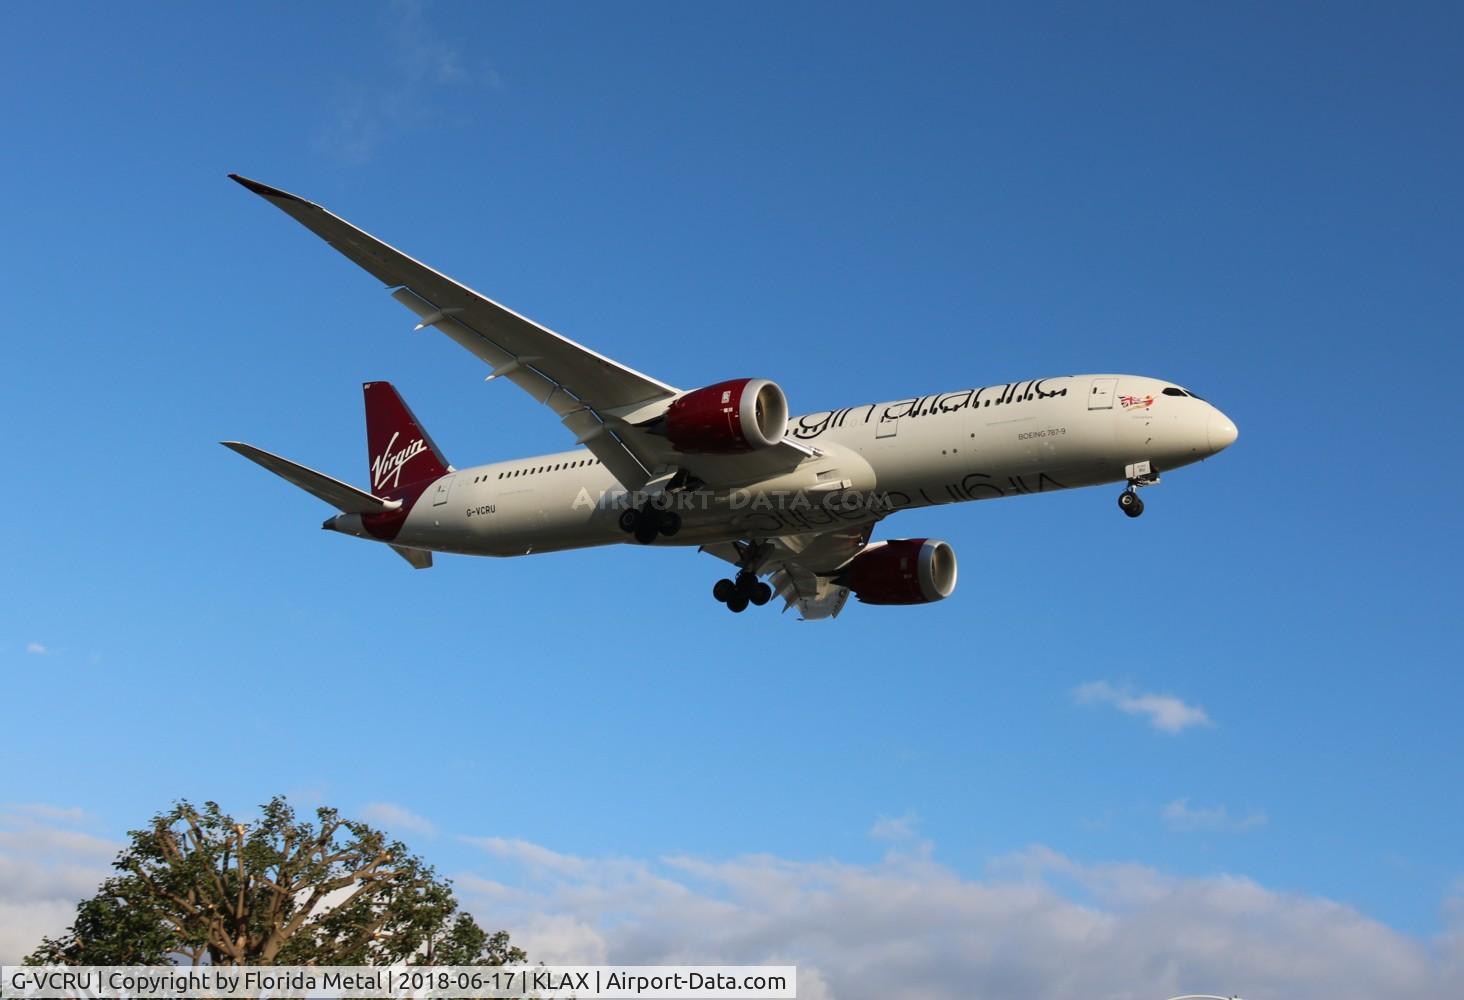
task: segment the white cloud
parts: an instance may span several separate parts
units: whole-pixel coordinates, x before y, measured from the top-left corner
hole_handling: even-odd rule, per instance
[[[29,642],[26,647],[26,652],[30,654],[39,655],[47,655],[50,651],[48,647],[38,642]]]
[[[501,862],[518,862],[515,885],[466,874],[455,879],[460,895],[485,925],[506,927],[535,960],[550,962],[797,964],[800,1000],[847,1000],[891,996],[916,1000],[1025,997],[1142,1000],[1193,992],[1314,1000],[1411,1000],[1464,994],[1464,934],[1442,936],[1429,946],[1330,900],[1269,890],[1246,878],[1224,875],[1183,879],[1137,864],[1088,865],[1039,846],[995,861],[984,879],[967,878],[918,853],[893,852],[868,865],[749,856],[719,861],[683,856],[652,860],[586,858],[519,841],[475,840]]]
[[[871,838],[877,840],[898,842],[911,840],[917,837],[918,818],[910,814],[899,817],[881,817],[873,824],[868,833]]]
[[[429,820],[397,804],[385,802],[374,802],[366,805],[357,811],[359,818],[366,822],[378,825],[393,833],[407,831],[434,838],[437,834],[437,827]]]
[[[1202,707],[1189,705],[1174,695],[1148,693],[1136,694],[1105,681],[1097,681],[1081,685],[1071,690],[1072,697],[1081,705],[1110,704],[1126,714],[1146,716],[1153,727],[1163,732],[1175,734],[1194,726],[1210,727],[1214,725]]]
[[[486,926],[507,928],[534,960],[571,963],[797,964],[800,1000],[829,1000],[1044,997],[1056,1000],[1148,1000],[1192,991],[1305,1000],[1421,1000],[1464,995],[1464,886],[1443,905],[1450,929],[1430,943],[1403,935],[1338,902],[1268,888],[1234,875],[1180,878],[1141,864],[1087,864],[1040,845],[993,860],[981,877],[965,876],[935,861],[909,819],[877,822],[880,833],[902,835],[880,861],[861,864],[760,855],[718,859],[681,855],[654,859],[579,857],[528,841],[488,837],[467,839],[491,858],[496,878],[468,873],[455,878],[458,895]],[[75,810],[42,806],[0,808],[0,961],[12,963],[70,922],[76,901],[96,890],[118,845],[74,828]]]
[[[498,858],[515,863],[533,872],[546,871],[553,874],[566,875],[578,874],[584,870],[584,862],[574,856],[561,854],[524,840],[494,837],[463,837],[464,842],[471,844]]]
[[[394,59],[408,80],[447,84],[466,83],[471,78],[464,66],[459,48],[437,33],[429,26],[424,15],[425,5],[421,0],[396,0],[388,6],[391,12],[390,33],[394,47]]]
[[[1262,810],[1251,810],[1243,816],[1232,817],[1225,805],[1206,807],[1190,807],[1188,798],[1180,798],[1167,803],[1160,812],[1164,822],[1172,829],[1182,831],[1207,830],[1240,832],[1257,828],[1266,825],[1268,818]]]
[[[0,822],[4,822],[5,814],[25,814],[46,819],[70,822],[80,822],[88,816],[80,807],[64,807],[41,803],[11,803],[0,805]]]
[[[90,895],[110,873],[110,863],[122,845],[70,827],[86,818],[80,809],[42,804],[0,805],[0,962],[14,964],[36,947],[44,936],[59,934],[71,923],[77,902]]]
[[[908,814],[898,817],[881,817],[869,828],[868,835],[872,840],[887,842],[890,855],[917,856],[929,856],[933,850],[933,843],[920,835],[918,829],[919,819],[914,814]]]
[[[314,138],[317,149],[345,162],[358,163],[369,161],[383,142],[403,133],[442,125],[437,101],[446,89],[482,85],[496,88],[501,84],[495,71],[483,64],[468,66],[460,46],[429,24],[421,0],[395,0],[382,10],[387,60],[359,79],[340,82],[331,116]]]

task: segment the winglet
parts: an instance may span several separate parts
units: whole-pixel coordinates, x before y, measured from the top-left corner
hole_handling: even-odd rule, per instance
[[[235,173],[231,173],[227,176],[254,193],[267,198],[288,200],[308,204],[312,204],[304,199],[285,191],[269,186],[257,181],[247,178]]]

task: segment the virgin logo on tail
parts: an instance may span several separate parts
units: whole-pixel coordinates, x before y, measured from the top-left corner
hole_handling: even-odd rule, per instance
[[[371,466],[373,491],[378,491],[389,484],[392,489],[399,487],[401,472],[404,465],[414,457],[428,450],[425,442],[420,437],[398,451],[392,450],[401,432],[393,432],[382,454],[372,459]]]

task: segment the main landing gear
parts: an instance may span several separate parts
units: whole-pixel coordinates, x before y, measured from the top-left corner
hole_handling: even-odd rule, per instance
[[[760,581],[754,573],[744,570],[738,573],[735,580],[723,578],[717,581],[713,588],[713,595],[715,599],[724,604],[734,613],[742,613],[749,605],[762,606],[768,603],[773,595],[773,589],[768,583]]]
[[[1161,480],[1156,469],[1155,471],[1149,461],[1127,465],[1126,470],[1128,486],[1118,498],[1118,506],[1129,518],[1138,518],[1144,511],[1144,504],[1137,491],[1138,488],[1157,484]]]
[[[738,570],[735,579],[722,579],[717,581],[713,588],[713,595],[716,600],[724,604],[734,613],[742,613],[749,605],[762,606],[768,603],[774,595],[774,590],[768,583],[760,581],[757,569],[763,560],[763,547],[753,540],[734,543],[738,553]]]
[[[619,522],[621,529],[635,537],[636,541],[642,544],[651,544],[658,536],[671,537],[679,531],[681,526],[681,517],[677,512],[650,505],[646,505],[639,508],[625,510],[620,516]]]

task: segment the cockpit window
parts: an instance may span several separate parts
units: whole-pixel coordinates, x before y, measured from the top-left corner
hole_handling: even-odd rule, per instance
[[[1182,389],[1175,387],[1167,387],[1162,390],[1163,395],[1174,396],[1186,396],[1190,395]]]

